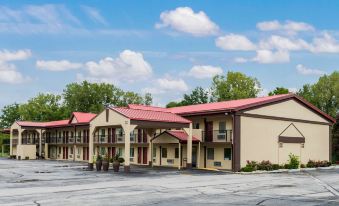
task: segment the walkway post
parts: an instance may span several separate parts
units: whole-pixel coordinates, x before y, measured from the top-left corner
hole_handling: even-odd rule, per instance
[[[187,147],[187,168],[190,169],[192,168],[192,134],[193,130],[192,127],[192,123],[190,123],[189,126],[188,134]]]
[[[180,140],[178,144],[179,148],[178,150],[179,154],[179,164],[178,168],[180,171],[181,167],[181,161],[182,163],[181,159],[182,161],[181,157],[182,159],[181,154],[181,145]]]
[[[122,125],[124,132],[124,138],[125,148],[124,155],[125,161],[124,170],[125,172],[129,172],[130,170],[130,135],[131,131],[130,128],[130,124],[129,120],[125,122],[125,125]]]
[[[94,163],[93,159],[94,147],[94,138],[93,140],[94,136],[95,128],[94,126],[90,124],[89,131],[89,152],[88,150],[89,154],[88,167],[89,170],[93,170]]]
[[[200,150],[201,145],[200,144],[200,140],[198,143],[198,148],[197,161],[197,168],[200,168],[200,156],[201,148]]]

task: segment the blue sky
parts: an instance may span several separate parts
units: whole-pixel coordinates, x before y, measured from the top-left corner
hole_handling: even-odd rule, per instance
[[[33,3],[26,1],[5,1],[0,2],[0,107],[15,102],[21,103],[41,92],[60,94],[67,83],[85,80],[96,82],[109,82],[122,88],[140,93],[151,92],[154,97],[154,104],[164,106],[168,101],[177,100],[197,86],[210,87],[212,75],[224,74],[228,71],[239,71],[257,78],[261,83],[263,95],[277,86],[284,86],[294,91],[306,83],[313,83],[322,75],[338,70],[339,56],[339,2],[335,1],[172,1],[37,1]]]

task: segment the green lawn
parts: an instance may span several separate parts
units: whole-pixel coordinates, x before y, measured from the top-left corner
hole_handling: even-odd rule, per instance
[[[3,156],[1,152],[0,153],[0,157],[8,157],[10,155],[8,153],[4,153]]]

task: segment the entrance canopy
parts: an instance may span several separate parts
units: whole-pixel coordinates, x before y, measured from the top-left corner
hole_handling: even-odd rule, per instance
[[[156,136],[151,140],[153,144],[154,143],[182,143],[186,144],[188,139],[188,135],[185,131],[181,130],[167,130]],[[197,143],[201,141],[197,138],[193,136],[192,137],[192,143]]]

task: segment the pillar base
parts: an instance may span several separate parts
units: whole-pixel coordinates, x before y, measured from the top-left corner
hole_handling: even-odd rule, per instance
[[[93,170],[94,166],[93,163],[88,163],[88,170]]]
[[[153,162],[152,164],[152,161],[149,161],[148,165],[151,166],[152,166]]]
[[[192,169],[192,164],[191,163],[187,163],[186,165],[186,169]]]
[[[130,171],[130,166],[128,165],[129,166],[124,166],[124,172],[129,173]]]

